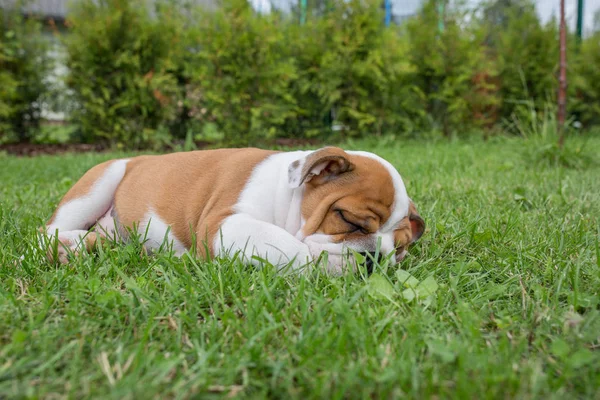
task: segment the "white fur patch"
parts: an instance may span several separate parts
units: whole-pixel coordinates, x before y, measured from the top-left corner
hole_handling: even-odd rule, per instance
[[[255,219],[249,215],[237,214],[226,218],[220,228],[220,232],[216,236],[214,240],[214,249],[216,254],[233,256],[237,251],[241,251],[242,260],[256,265],[261,263],[253,257],[267,260],[275,266],[282,267],[291,263],[295,269],[304,265],[313,259],[307,245],[294,238],[290,233],[275,225]]]
[[[163,245],[171,246],[176,255],[180,256],[188,249],[178,240],[170,229],[170,226],[162,220],[154,210],[150,210],[139,224],[138,231],[144,241],[145,239],[144,246],[148,249],[158,249]]]
[[[270,223],[284,229],[295,236],[301,228],[301,204],[304,190],[303,186],[290,189],[290,174],[289,169],[294,162],[303,159],[311,151],[282,152],[269,156],[255,167],[234,208],[237,213],[249,215],[258,220]]]
[[[293,188],[290,180],[294,178],[294,170],[298,170],[298,183],[303,159],[311,151],[299,151],[274,154],[265,159],[255,167],[234,208],[235,214],[224,220],[213,242],[213,248],[216,254],[232,254],[236,251],[240,251],[245,261],[255,264],[259,263],[254,256],[267,260],[275,266],[284,266],[291,262],[295,269],[304,265],[313,257],[307,245],[301,242],[296,236],[301,234],[302,219],[301,212],[301,204],[304,191],[304,186]]]

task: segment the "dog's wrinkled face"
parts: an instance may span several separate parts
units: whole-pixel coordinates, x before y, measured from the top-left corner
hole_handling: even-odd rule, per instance
[[[297,187],[304,185],[304,191],[302,203],[302,238],[306,243],[317,242],[324,249],[333,254],[343,254],[348,248],[360,253],[374,253],[380,241],[380,254],[385,255],[395,252],[395,259],[398,263],[407,253],[406,248],[423,234],[425,225],[408,196],[400,175],[388,162],[369,152],[346,152],[336,147],[327,147],[312,153],[305,158],[291,164],[289,170],[290,185]]]

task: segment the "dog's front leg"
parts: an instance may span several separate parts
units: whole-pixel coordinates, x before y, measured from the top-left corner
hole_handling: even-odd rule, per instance
[[[254,265],[261,265],[261,260],[265,260],[279,268],[289,267],[293,270],[298,270],[314,260],[308,246],[283,229],[279,227],[244,214],[235,214],[225,219],[216,235],[213,241],[214,254],[233,256],[237,253],[242,256],[244,262],[248,262]]]

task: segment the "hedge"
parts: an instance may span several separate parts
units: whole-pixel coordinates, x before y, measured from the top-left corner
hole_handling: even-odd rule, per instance
[[[33,138],[39,129],[41,117],[41,105],[44,98],[48,93],[47,85],[44,80],[52,67],[52,62],[48,56],[49,42],[41,35],[41,23],[32,19],[25,19],[17,9],[9,10],[0,7],[0,143],[11,141],[27,142]]]
[[[223,0],[216,9],[208,10],[176,0],[75,0],[67,21],[71,29],[64,39],[69,67],[68,85],[78,106],[71,116],[78,129],[78,140],[139,148],[158,146],[174,139],[192,138],[211,127],[217,130],[228,143],[243,145],[259,140],[278,137],[351,136],[389,133],[417,136],[433,130],[447,136],[472,134],[500,127],[510,128],[512,122],[529,118],[555,102],[557,86],[558,36],[556,21],[542,25],[531,1],[509,2],[499,0],[483,5],[481,10],[469,10],[457,5],[449,6],[441,17],[433,0],[426,1],[420,13],[399,26],[384,27],[380,0],[329,0],[313,5],[305,24],[298,23],[297,9],[288,14],[275,11],[267,15],[254,12],[246,0]],[[569,34],[569,103],[571,114],[587,127],[600,123],[600,32],[575,45],[575,39]]]

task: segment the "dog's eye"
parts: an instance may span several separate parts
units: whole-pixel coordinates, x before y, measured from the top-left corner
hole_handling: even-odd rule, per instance
[[[363,234],[368,234],[370,233],[367,229],[362,226],[347,219],[344,215],[343,211],[341,210],[337,210],[336,209],[337,213],[344,222],[353,227],[353,232],[359,231]]]

